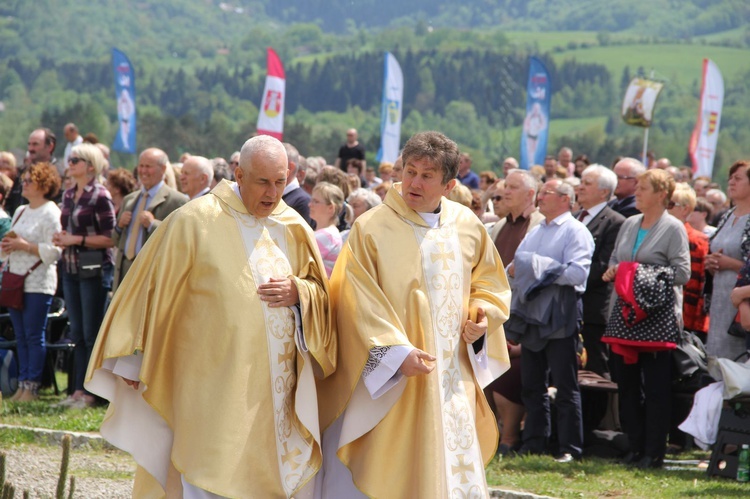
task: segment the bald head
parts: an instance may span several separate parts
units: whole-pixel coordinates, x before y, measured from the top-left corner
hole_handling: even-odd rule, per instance
[[[279,158],[283,158],[284,162],[288,164],[288,160],[285,148],[281,141],[267,135],[259,135],[246,141],[240,151],[239,167],[243,172],[247,173],[252,170],[253,161],[258,158],[263,158],[275,161]]]
[[[249,213],[257,217],[267,217],[272,213],[281,200],[286,183],[288,171],[288,163],[286,151],[281,142],[270,136],[261,135],[249,139],[243,146],[240,152],[240,165],[235,171],[235,175],[243,202]]]
[[[645,165],[635,158],[624,158],[617,162],[613,170],[617,177],[617,186],[614,195],[620,200],[628,197],[634,194],[638,176],[646,171]]]

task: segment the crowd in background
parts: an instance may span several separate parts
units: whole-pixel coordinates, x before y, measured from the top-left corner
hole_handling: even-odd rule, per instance
[[[577,318],[581,341],[576,369],[584,368],[619,385],[621,426],[631,441],[631,451],[623,460],[642,467],[662,466],[668,437],[675,435],[671,420],[671,339],[662,337],[663,348],[631,352],[632,340],[618,336],[625,299],[613,289],[631,268],[633,294],[646,282],[665,284],[658,322],[648,327],[674,329],[696,335],[711,355],[735,359],[750,349],[750,338],[740,326],[738,334],[727,334],[735,322],[750,328],[750,268],[745,264],[750,253],[750,162],[738,161],[730,167],[727,189],[706,177],[693,178],[691,169],[650,155],[646,164],[633,158],[613,157],[608,166],[592,164],[587,156],[564,148],[528,170],[520,170],[516,158],[508,157],[497,167],[474,171],[470,154],[461,154],[457,184],[449,198],[471,209],[484,224],[507,268],[511,266],[525,239],[543,220],[538,200],[555,195],[570,201],[559,206],[589,228],[595,248],[581,294],[582,310]],[[24,402],[38,398],[45,358],[46,320],[54,295],[63,297],[69,316],[71,341],[75,343],[73,393],[61,405],[82,408],[97,402],[82,386],[86,368],[110,295],[122,281],[141,248],[163,219],[188,201],[208,193],[221,180],[232,180],[239,163],[239,151],[212,159],[186,153],[171,161],[160,148],[144,149],[134,169],[110,167],[109,150],[91,134],[83,137],[73,123],[66,125],[64,152],[49,129],[32,130],[23,159],[0,151],[0,255],[7,269],[17,274],[26,274],[24,309],[9,311],[17,342],[20,387],[13,399]],[[399,159],[370,166],[355,129],[350,129],[336,157],[302,156],[292,144],[285,143],[290,170],[282,198],[311,225],[329,276],[353,223],[395,192],[408,167]],[[522,429],[532,395],[524,382],[530,378],[521,361],[524,344],[510,341],[511,370],[486,389],[502,429],[499,452],[505,456],[524,451]],[[581,423],[587,433],[601,424],[606,408],[599,408]],[[573,402],[581,420],[581,401],[573,393]],[[635,263],[651,273],[640,276]]]

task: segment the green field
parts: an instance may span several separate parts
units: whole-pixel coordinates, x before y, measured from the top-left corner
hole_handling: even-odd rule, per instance
[[[612,73],[614,78],[620,78],[624,68],[629,65],[633,73],[640,65],[648,72],[654,69],[656,78],[667,79],[670,84],[688,88],[695,80],[700,84],[703,57],[714,61],[722,72],[726,84],[750,70],[750,50],[734,48],[692,44],[663,44],[649,45],[635,44],[618,46],[595,47],[568,51],[553,55],[557,63],[574,59],[578,62],[604,64]]]
[[[537,32],[512,31],[504,32],[513,46],[533,50],[537,48],[539,53],[552,52],[554,60],[558,63],[574,59],[578,62],[604,64],[612,73],[614,78],[620,78],[626,65],[634,72],[640,65],[648,72],[654,70],[657,78],[668,79],[671,83],[686,87],[699,80],[703,58],[710,58],[720,67],[726,84],[750,70],[750,49],[705,45],[701,42],[737,41],[744,35],[744,28],[735,29],[695,38],[693,43],[676,43],[646,44],[638,43],[642,35],[626,32],[608,34],[612,43],[624,43],[624,45],[599,46],[598,33],[589,31],[571,31]],[[580,48],[569,48],[571,43]],[[581,48],[582,43],[590,46]]]

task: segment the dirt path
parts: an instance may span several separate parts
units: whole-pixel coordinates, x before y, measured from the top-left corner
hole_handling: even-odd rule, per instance
[[[117,451],[76,449],[71,452],[71,456],[68,476],[75,476],[76,481],[74,498],[130,498],[132,494],[132,484],[136,466],[131,457],[124,453]],[[54,497],[61,463],[62,450],[58,447],[34,445],[20,445],[4,450],[7,456],[6,467],[6,480],[14,485],[16,490],[16,497],[21,497],[24,490],[29,490],[31,498]]]

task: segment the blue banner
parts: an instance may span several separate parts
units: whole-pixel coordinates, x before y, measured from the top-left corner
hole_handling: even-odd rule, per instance
[[[551,84],[549,74],[542,62],[535,57],[531,57],[530,62],[527,89],[527,99],[526,116],[523,123],[521,139],[520,162],[520,168],[528,170],[532,165],[543,165],[546,154],[548,137],[551,94]]]
[[[379,162],[387,162],[394,163],[400,153],[400,135],[402,114],[404,81],[402,71],[398,62],[392,54],[386,52],[381,117],[381,146],[375,159]]]
[[[128,153],[136,154],[136,129],[135,80],[133,68],[127,56],[119,50],[112,48],[112,56],[118,119],[118,129],[112,146],[112,150]]]

